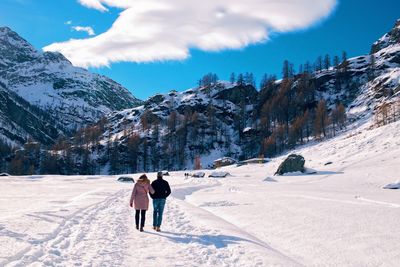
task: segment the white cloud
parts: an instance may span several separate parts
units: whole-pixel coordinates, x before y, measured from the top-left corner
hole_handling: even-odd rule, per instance
[[[95,33],[92,27],[86,26],[72,26],[74,27],[70,27],[74,30],[80,32],[85,32],[90,36],[94,36],[95,34]]]
[[[200,49],[206,51],[218,51],[226,49],[239,49],[250,45],[268,40],[270,32],[285,32],[307,28],[330,14],[334,8],[337,0],[208,0],[200,1],[196,0],[78,0],[82,5],[104,12],[108,11],[107,7],[119,8],[123,10],[109,30],[95,37],[84,39],[74,39],[64,42],[51,44],[43,49],[47,51],[60,51],[76,65],[84,67],[95,67],[106,66],[114,62],[146,62],[168,60],[183,60],[190,56],[189,49]]]
[[[67,21],[63,24],[67,25],[71,25],[72,23],[72,21],[70,20],[68,21]]]
[[[103,12],[108,11],[108,9],[102,5],[101,1],[97,0],[78,0],[80,4],[81,3],[84,6],[102,11]]]

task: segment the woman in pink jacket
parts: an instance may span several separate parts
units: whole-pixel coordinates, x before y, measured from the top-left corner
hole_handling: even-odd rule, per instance
[[[152,195],[154,192],[154,190],[150,184],[150,181],[144,173],[138,180],[133,189],[130,201],[130,207],[133,207],[133,203],[136,211],[135,217],[136,227],[139,231],[139,216],[141,216],[140,225],[140,231],[142,232],[145,224],[145,220],[146,212],[148,209],[149,203],[149,199],[148,195],[149,191]]]

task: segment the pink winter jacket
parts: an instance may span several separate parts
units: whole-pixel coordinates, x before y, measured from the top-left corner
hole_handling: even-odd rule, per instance
[[[148,195],[149,191],[152,195],[154,192],[154,190],[150,184],[145,182],[138,181],[135,185],[133,189],[130,201],[130,203],[131,207],[134,202],[134,208],[137,210],[148,210],[149,204],[149,199]]]

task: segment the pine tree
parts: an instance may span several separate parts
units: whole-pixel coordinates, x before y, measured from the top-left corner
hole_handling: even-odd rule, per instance
[[[140,136],[136,133],[135,133],[129,137],[127,141],[128,158],[128,162],[130,169],[132,173],[136,173],[138,170],[138,164],[139,148],[141,140],[140,141]]]
[[[341,103],[339,103],[336,108],[337,112],[337,120],[339,128],[340,129],[341,129],[345,128],[347,119],[347,116],[345,106]]]
[[[237,80],[237,84],[240,86],[243,86],[244,84],[244,78],[242,73],[241,72],[238,76]]]
[[[254,76],[253,73],[246,73],[244,77],[244,81],[245,85],[253,85],[251,86],[256,87],[255,82]]]
[[[58,155],[51,152],[44,152],[40,163],[40,173],[43,174],[60,174],[60,170],[58,166]]]
[[[349,62],[347,58],[347,54],[344,50],[342,53],[342,58],[341,69],[344,74],[347,74],[349,67]]]
[[[201,159],[199,155],[198,154],[195,158],[194,167],[195,170],[200,170],[202,168],[201,163]]]
[[[328,70],[331,66],[331,62],[330,57],[327,53],[324,58],[324,69]]]
[[[300,64],[298,69],[298,73],[300,74],[304,74],[305,70],[304,72],[304,65],[302,64]]]
[[[234,72],[232,72],[230,76],[230,83],[233,84],[236,82],[236,76]]]
[[[267,156],[268,157],[272,157],[277,154],[277,150],[276,137],[274,133],[267,138],[264,139],[263,146],[262,146],[263,148],[261,152],[261,154],[263,154]]]
[[[169,116],[167,120],[168,129],[170,133],[174,133],[176,130],[178,122],[178,113],[176,111],[172,111]]]
[[[282,76],[284,80],[286,79],[290,79],[294,77],[294,71],[293,64],[291,64],[288,60],[284,60],[282,70]]]
[[[336,55],[335,55],[333,60],[333,64],[335,68],[339,68],[338,67],[340,63],[340,60],[338,56]]]
[[[11,160],[10,165],[10,174],[15,175],[21,175],[25,174],[24,171],[24,164],[23,159],[21,156],[17,155]]]
[[[117,140],[114,140],[111,145],[110,159],[109,160],[110,167],[109,172],[110,170],[110,174],[118,174],[120,170],[119,168],[120,164],[120,155],[118,151],[118,144]]]
[[[302,118],[304,129],[305,127],[305,136],[307,139],[308,142],[311,135],[311,121],[312,121],[309,109],[307,109],[304,113]]]
[[[2,140],[0,138],[0,172],[7,172],[8,166],[7,160],[6,160],[11,154],[12,149],[11,146]]]
[[[323,100],[320,100],[317,107],[315,120],[314,125],[314,132],[316,137],[319,138],[322,133],[325,138],[326,134],[326,129],[328,125],[328,121],[329,122],[327,113],[326,104],[325,100],[321,99]]]
[[[375,116],[376,124],[379,126],[383,126],[389,123],[390,106],[389,103],[385,102],[384,101],[376,110]]]
[[[304,73],[309,74],[312,72],[312,67],[310,63],[310,62],[307,61],[304,65]]]
[[[65,164],[65,172],[67,175],[71,175],[75,173],[74,166],[75,168],[75,164],[71,147],[69,145],[66,149],[65,154],[65,160],[64,158]]]
[[[315,71],[318,72],[322,70],[323,66],[323,61],[322,56],[318,56],[315,63]]]

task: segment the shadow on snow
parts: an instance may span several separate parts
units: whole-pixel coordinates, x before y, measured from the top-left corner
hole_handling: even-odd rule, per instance
[[[258,245],[262,245],[250,240],[234,236],[224,235],[201,235],[187,234],[183,234],[168,232],[163,232],[159,233],[153,232],[147,232],[150,234],[159,236],[167,238],[176,243],[190,244],[191,243],[197,243],[204,246],[213,246],[218,249],[220,248],[224,248],[231,244],[237,244],[240,242],[247,242],[252,243]]]

